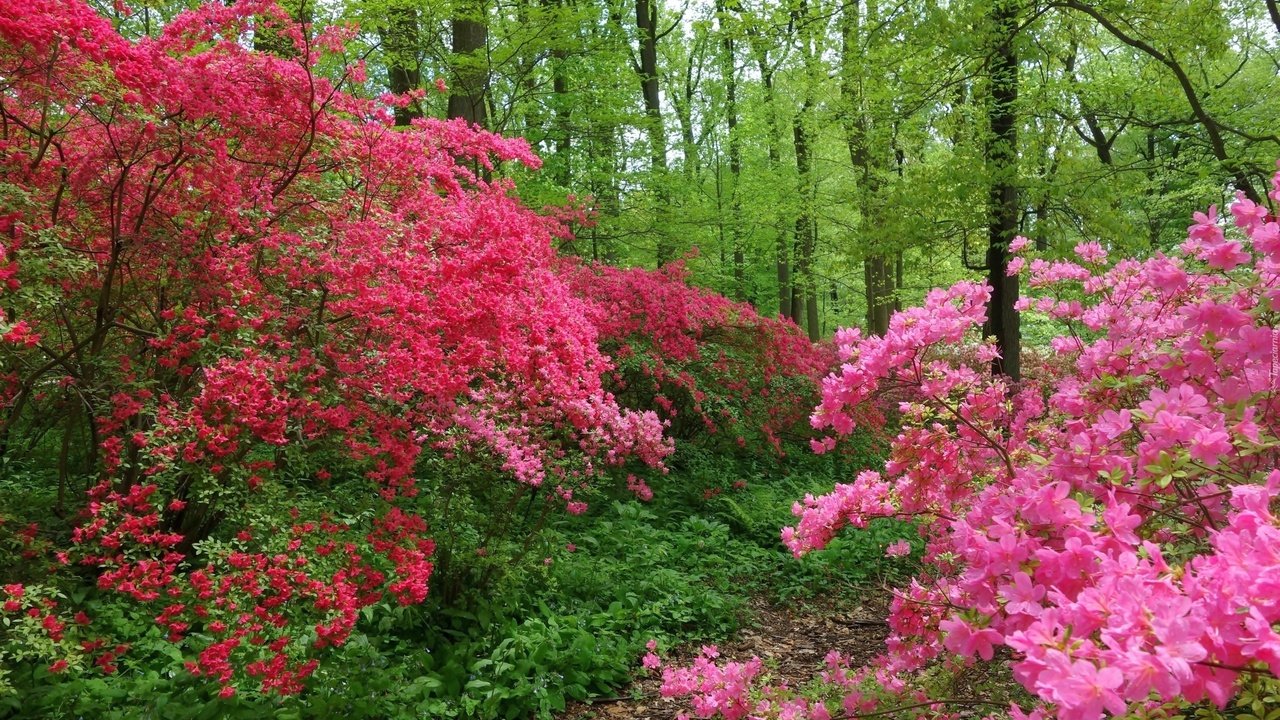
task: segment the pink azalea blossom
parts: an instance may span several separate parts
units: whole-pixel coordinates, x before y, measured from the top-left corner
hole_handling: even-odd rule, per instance
[[[910,543],[904,539],[899,539],[887,547],[884,554],[889,557],[902,557],[910,554],[911,550]]]

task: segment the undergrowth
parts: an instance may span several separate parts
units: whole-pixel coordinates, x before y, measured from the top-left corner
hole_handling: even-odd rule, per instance
[[[657,639],[665,645],[723,641],[751,621],[750,602],[757,597],[774,603],[813,597],[818,590],[889,581],[909,571],[911,558],[885,558],[884,549],[897,539],[917,537],[909,525],[880,523],[838,539],[829,550],[794,559],[779,541],[779,529],[791,520],[790,503],[806,493],[824,492],[855,463],[873,462],[870,450],[835,460],[810,456],[801,449],[783,459],[733,458],[689,448],[678,457],[671,475],[655,484],[655,498],[646,504],[622,494],[598,501],[581,517],[557,513],[522,557],[499,551],[503,538],[490,536],[488,547],[474,547],[482,532],[474,531],[469,545],[460,541],[454,565],[471,569],[452,578],[460,587],[452,596],[434,592],[425,605],[402,607],[389,602],[365,609],[353,635],[331,663],[321,664],[305,693],[288,699],[252,696],[223,699],[181,668],[191,658],[165,639],[150,618],[127,605],[87,590],[78,598],[113,635],[129,639],[117,673],[110,678],[61,680],[39,667],[24,668],[31,676],[12,680],[42,692],[11,696],[1,712],[14,717],[99,718],[550,718],[571,700],[615,696],[631,679],[648,640]],[[4,482],[7,497],[52,510],[54,501],[15,473]],[[480,582],[489,563],[507,564],[491,583]],[[327,501],[338,514],[346,501],[339,485]]]

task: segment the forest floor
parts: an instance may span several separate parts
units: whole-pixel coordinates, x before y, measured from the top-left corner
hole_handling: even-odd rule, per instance
[[[751,618],[746,626],[728,641],[717,644],[721,661],[745,662],[754,655],[761,658],[774,682],[784,682],[793,687],[807,683],[823,666],[825,657],[832,648],[849,655],[854,667],[864,664],[883,651],[888,629],[885,619],[890,598],[887,590],[872,587],[855,600],[821,598],[783,606],[759,597],[750,606]],[[619,696],[572,704],[562,716],[561,720],[672,720],[679,712],[690,710],[688,701],[662,698],[660,670],[638,678],[631,686],[620,691]],[[699,651],[699,646],[686,646],[662,655],[665,663],[690,664]]]

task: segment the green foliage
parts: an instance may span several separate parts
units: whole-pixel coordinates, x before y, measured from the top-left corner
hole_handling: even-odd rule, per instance
[[[1262,675],[1250,674],[1242,678],[1239,692],[1227,708],[1220,709],[1206,702],[1192,708],[1183,709],[1174,714],[1167,708],[1158,708],[1146,717],[1173,720],[1275,720],[1280,719],[1280,680]]]
[[[912,544],[914,556],[923,548],[913,524],[879,519],[862,530],[849,530],[834,539],[829,547],[797,559],[792,557],[781,547],[779,529],[794,522],[790,507],[800,497],[828,492],[835,483],[847,480],[851,468],[865,467],[871,464],[849,464],[849,457],[872,459],[858,451],[858,445],[870,442],[866,434],[852,437],[848,457],[804,455],[789,464],[790,474],[780,477],[754,476],[741,491],[718,495],[707,503],[709,512],[730,526],[736,535],[770,553],[773,560],[765,570],[768,575],[762,582],[761,590],[780,601],[812,597],[821,589],[888,582],[908,577],[915,566],[909,558],[887,558],[884,551],[895,541],[906,540]]]
[[[307,717],[324,717],[341,714],[351,717],[451,717],[482,718],[549,717],[552,712],[564,709],[564,701],[606,691],[614,683],[624,680],[638,648],[608,632],[617,628],[608,614],[570,614],[554,611],[543,601],[529,613],[515,616],[501,597],[466,609],[438,609],[413,618],[409,612],[370,633],[346,649],[345,663],[334,665],[328,676],[317,677],[317,689],[299,700],[300,711]]]
[[[551,587],[566,606],[623,613],[641,636],[678,636],[696,632],[711,637],[724,637],[740,626],[744,592],[770,561],[769,554],[731,535],[729,526],[711,517],[690,513],[672,503],[671,509],[649,508],[634,502],[617,502],[610,512],[579,531],[565,534],[577,549],[556,562]]]
[[[31,658],[11,658],[17,694],[0,695],[0,713],[18,717],[197,718],[550,718],[571,700],[613,695],[630,680],[649,638],[670,644],[721,641],[750,621],[749,600],[760,595],[780,600],[814,596],[819,588],[882,581],[906,572],[908,560],[884,558],[884,548],[896,539],[915,537],[908,525],[880,524],[837,540],[832,549],[796,561],[783,549],[777,533],[790,519],[790,502],[808,492],[822,492],[850,472],[850,462],[874,463],[873,444],[861,437],[846,455],[815,456],[790,445],[784,459],[718,455],[690,444],[652,503],[599,498],[584,516],[552,515],[528,543],[542,502],[499,494],[500,483],[484,484],[485,467],[437,457],[424,461],[420,472],[426,491],[419,510],[434,519],[446,569],[435,580],[426,605],[367,607],[352,638],[318,669],[306,692],[297,697],[216,697],[208,684],[183,670],[191,652],[166,641],[153,619],[115,597],[80,588],[74,599],[93,616],[96,629],[129,645],[114,675],[88,672],[51,675],[34,644]],[[334,480],[322,496],[302,484],[254,510],[253,527],[266,528],[288,524],[289,507],[324,507],[340,520],[358,512],[363,501],[358,484]],[[3,498],[52,501],[51,487],[30,474],[13,473],[5,478]]]
[[[615,502],[593,516],[563,519],[542,539],[531,570],[505,576],[493,586],[491,596],[451,607],[430,604],[419,613],[401,609],[379,627],[366,629],[366,639],[344,650],[357,655],[333,666],[345,684],[342,694],[334,693],[325,678],[317,677],[317,690],[303,698],[309,713],[341,713],[354,717],[403,717],[415,712],[435,717],[490,718],[549,717],[568,700],[610,694],[628,680],[648,638],[723,638],[740,625],[747,595],[732,569],[753,549],[730,537],[726,525],[692,516],[666,526],[658,514],[634,502]],[[355,667],[374,667],[376,673],[350,675]],[[764,563],[764,554],[754,548],[756,562]]]

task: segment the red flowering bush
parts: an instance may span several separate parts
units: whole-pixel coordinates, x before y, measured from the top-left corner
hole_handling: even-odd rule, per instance
[[[666,670],[665,693],[693,696],[697,716],[818,718],[913,709],[930,717],[953,717],[983,700],[929,696],[919,673],[929,669],[1008,657],[1013,677],[1038,699],[1034,708],[1008,710],[1013,717],[1095,720],[1107,714],[1162,718],[1192,702],[1225,706],[1248,686],[1280,677],[1280,469],[1280,369],[1280,226],[1263,209],[1241,196],[1230,209],[1240,236],[1229,237],[1214,210],[1196,214],[1180,256],[1120,261],[1109,267],[1101,244],[1083,243],[1076,262],[1015,259],[1010,272],[1026,272],[1030,293],[1021,306],[1057,318],[1067,330],[1051,344],[1055,355],[1016,386],[988,374],[993,348],[977,341],[989,289],[969,282],[929,294],[924,306],[896,314],[885,337],[862,337],[855,329],[836,336],[844,365],[826,380],[812,423],[835,434],[815,447],[823,451],[854,428],[853,410],[873,396],[900,400],[904,426],[882,471],[868,470],[822,497],[807,497],[793,509],[799,521],[782,538],[797,555],[822,547],[842,528],[880,517],[914,518],[927,542],[921,574],[894,597],[886,652],[870,667],[852,668],[834,651],[816,697],[769,685],[758,664],[720,666],[707,658],[692,667]],[[1270,197],[1280,202],[1280,173]]]
[[[717,436],[732,448],[769,447],[781,453],[783,434],[795,433],[817,395],[817,384],[835,360],[830,347],[814,344],[790,321],[760,316],[751,306],[687,284],[687,273],[680,263],[672,263],[657,271],[564,261],[562,273],[576,295],[590,302],[590,317],[598,330],[600,347],[612,356],[617,367],[607,376],[614,393],[625,406],[653,410],[671,424],[671,435],[679,440]]]
[[[203,647],[190,669],[233,688],[243,674],[265,691],[295,693],[313,668],[315,651],[344,642],[361,609],[388,593],[399,602],[420,602],[428,592],[433,545],[410,505],[422,452],[494,458],[496,468],[564,503],[595,474],[633,458],[657,466],[671,450],[655,414],[623,410],[603,388],[609,359],[599,351],[589,309],[557,275],[551,239],[560,226],[518,204],[509,181],[481,177],[501,162],[539,163],[526,146],[453,123],[423,120],[407,132],[394,130],[388,107],[344,93],[344,85],[363,80],[363,65],[341,57],[350,29],[300,27],[269,2],[208,3],[174,18],[157,37],[128,42],[82,1],[0,0],[0,274],[7,313],[0,323],[0,452],[9,453],[21,439],[59,438],[59,503],[79,512],[70,544],[56,552],[51,568],[92,575],[98,586],[148,606],[172,640]],[[334,476],[371,481],[379,497],[360,522],[300,517],[289,532],[243,531],[264,508],[287,508],[292,487],[326,487]],[[50,643],[62,643],[65,622],[29,603],[44,592],[13,585],[11,613],[37,611]],[[286,57],[250,51],[242,38],[265,29],[293,49]],[[118,656],[83,633],[104,672]],[[91,478],[82,502],[74,502],[76,477]],[[68,665],[50,645],[42,655],[61,671]],[[336,78],[317,72],[321,62],[345,68]]]

